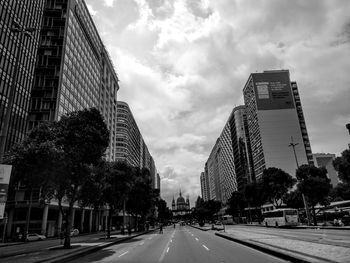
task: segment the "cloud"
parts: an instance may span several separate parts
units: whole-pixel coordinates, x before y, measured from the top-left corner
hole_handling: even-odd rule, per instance
[[[209,155],[229,116],[233,107],[243,103],[242,89],[250,73],[271,69],[290,69],[291,79],[297,81],[313,151],[339,153],[348,146],[349,137],[344,126],[346,121],[350,123],[350,79],[349,75],[350,63],[350,1],[342,0],[327,1],[323,0],[292,1],[286,0],[197,0],[126,0],[102,1],[86,0],[102,37],[112,57],[121,81],[118,97],[129,104],[162,178],[162,195],[169,204],[181,187],[184,194],[189,194],[192,205],[200,193],[199,176]]]

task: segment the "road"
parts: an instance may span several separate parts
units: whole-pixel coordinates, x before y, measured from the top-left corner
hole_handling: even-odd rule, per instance
[[[176,229],[169,227],[165,228],[163,234],[155,233],[141,236],[124,243],[112,246],[78,259],[72,262],[128,262],[198,262],[202,263],[209,262],[217,262],[221,263],[228,262],[237,262],[242,263],[247,262],[251,263],[276,262],[287,262],[277,258],[227,240],[216,236],[212,233],[205,232],[188,226],[181,227],[177,225]]]

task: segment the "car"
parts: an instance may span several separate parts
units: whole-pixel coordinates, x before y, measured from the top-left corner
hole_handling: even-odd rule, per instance
[[[79,230],[78,229],[75,229],[71,230],[70,236],[71,234],[71,236],[75,236],[79,235]]]
[[[26,240],[29,241],[45,240],[46,238],[46,236],[35,233],[30,233],[32,234],[27,234],[27,236]]]

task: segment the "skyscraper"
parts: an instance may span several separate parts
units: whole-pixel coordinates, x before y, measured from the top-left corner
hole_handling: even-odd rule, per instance
[[[314,163],[316,167],[322,167],[326,168],[328,177],[331,181],[331,183],[333,186],[334,187],[339,183],[338,174],[334,167],[333,162],[336,157],[336,155],[335,154],[325,153],[314,153],[313,156]]]
[[[202,196],[204,197],[208,196],[204,188],[208,187],[211,199],[219,200],[224,203],[226,203],[234,191],[243,191],[247,183],[255,180],[252,165],[252,158],[247,128],[247,123],[245,106],[238,106],[233,109],[221,133],[214,146],[206,164],[207,170],[208,172],[201,175]],[[206,181],[208,181],[207,186],[206,185]],[[207,180],[205,175],[207,175]]]
[[[115,160],[115,134],[117,109],[116,109],[118,85],[118,79],[111,61],[99,35],[93,21],[83,0],[46,0],[42,20],[42,27],[40,33],[40,44],[38,49],[34,80],[31,97],[28,122],[30,130],[41,122],[58,120],[63,114],[85,108],[95,107],[99,109],[103,115],[110,133],[110,144],[106,155],[108,160]]]
[[[117,106],[117,110],[118,114],[117,118],[116,141],[116,160],[119,161],[125,162],[130,165],[141,168],[146,168],[150,171],[152,187],[156,189],[156,172],[157,174],[156,166],[154,160],[149,151],[146,145],[128,104],[122,101],[118,101]]]
[[[11,149],[12,145],[23,140],[27,130],[27,121],[31,90],[34,74],[34,70],[37,50],[39,42],[39,36],[45,0],[19,1],[0,0],[0,130],[0,162],[4,153]]]
[[[278,70],[274,71],[265,71],[262,73],[252,73],[248,79],[243,91],[247,114],[247,121],[252,152],[252,157],[255,175],[257,179],[260,178],[264,169],[270,167],[275,167],[280,168],[293,176],[297,167],[296,161],[292,149],[288,146],[292,140],[298,144],[295,148],[297,161],[299,165],[308,163],[308,157],[311,151],[308,138],[306,140],[307,134],[305,120],[301,119],[302,111],[300,100],[295,82],[292,87],[288,70]]]
[[[201,193],[201,195],[204,201],[206,201],[210,200],[209,194],[208,179],[205,173],[206,172],[202,172],[200,176]]]

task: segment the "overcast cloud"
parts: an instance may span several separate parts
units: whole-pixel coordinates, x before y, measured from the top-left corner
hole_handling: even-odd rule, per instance
[[[199,176],[214,144],[221,132],[233,107],[243,103],[242,89],[250,73],[273,69],[289,69],[291,76],[298,84],[313,152],[339,153],[346,148],[350,138],[345,128],[345,123],[350,122],[350,0],[342,0],[164,0],[86,0],[88,6],[103,40],[113,59],[120,81],[119,99],[128,102],[149,150],[153,156],[162,179],[161,190],[162,197],[170,204],[173,195],[177,195],[180,188],[185,195],[190,194],[191,206],[200,192]]]

